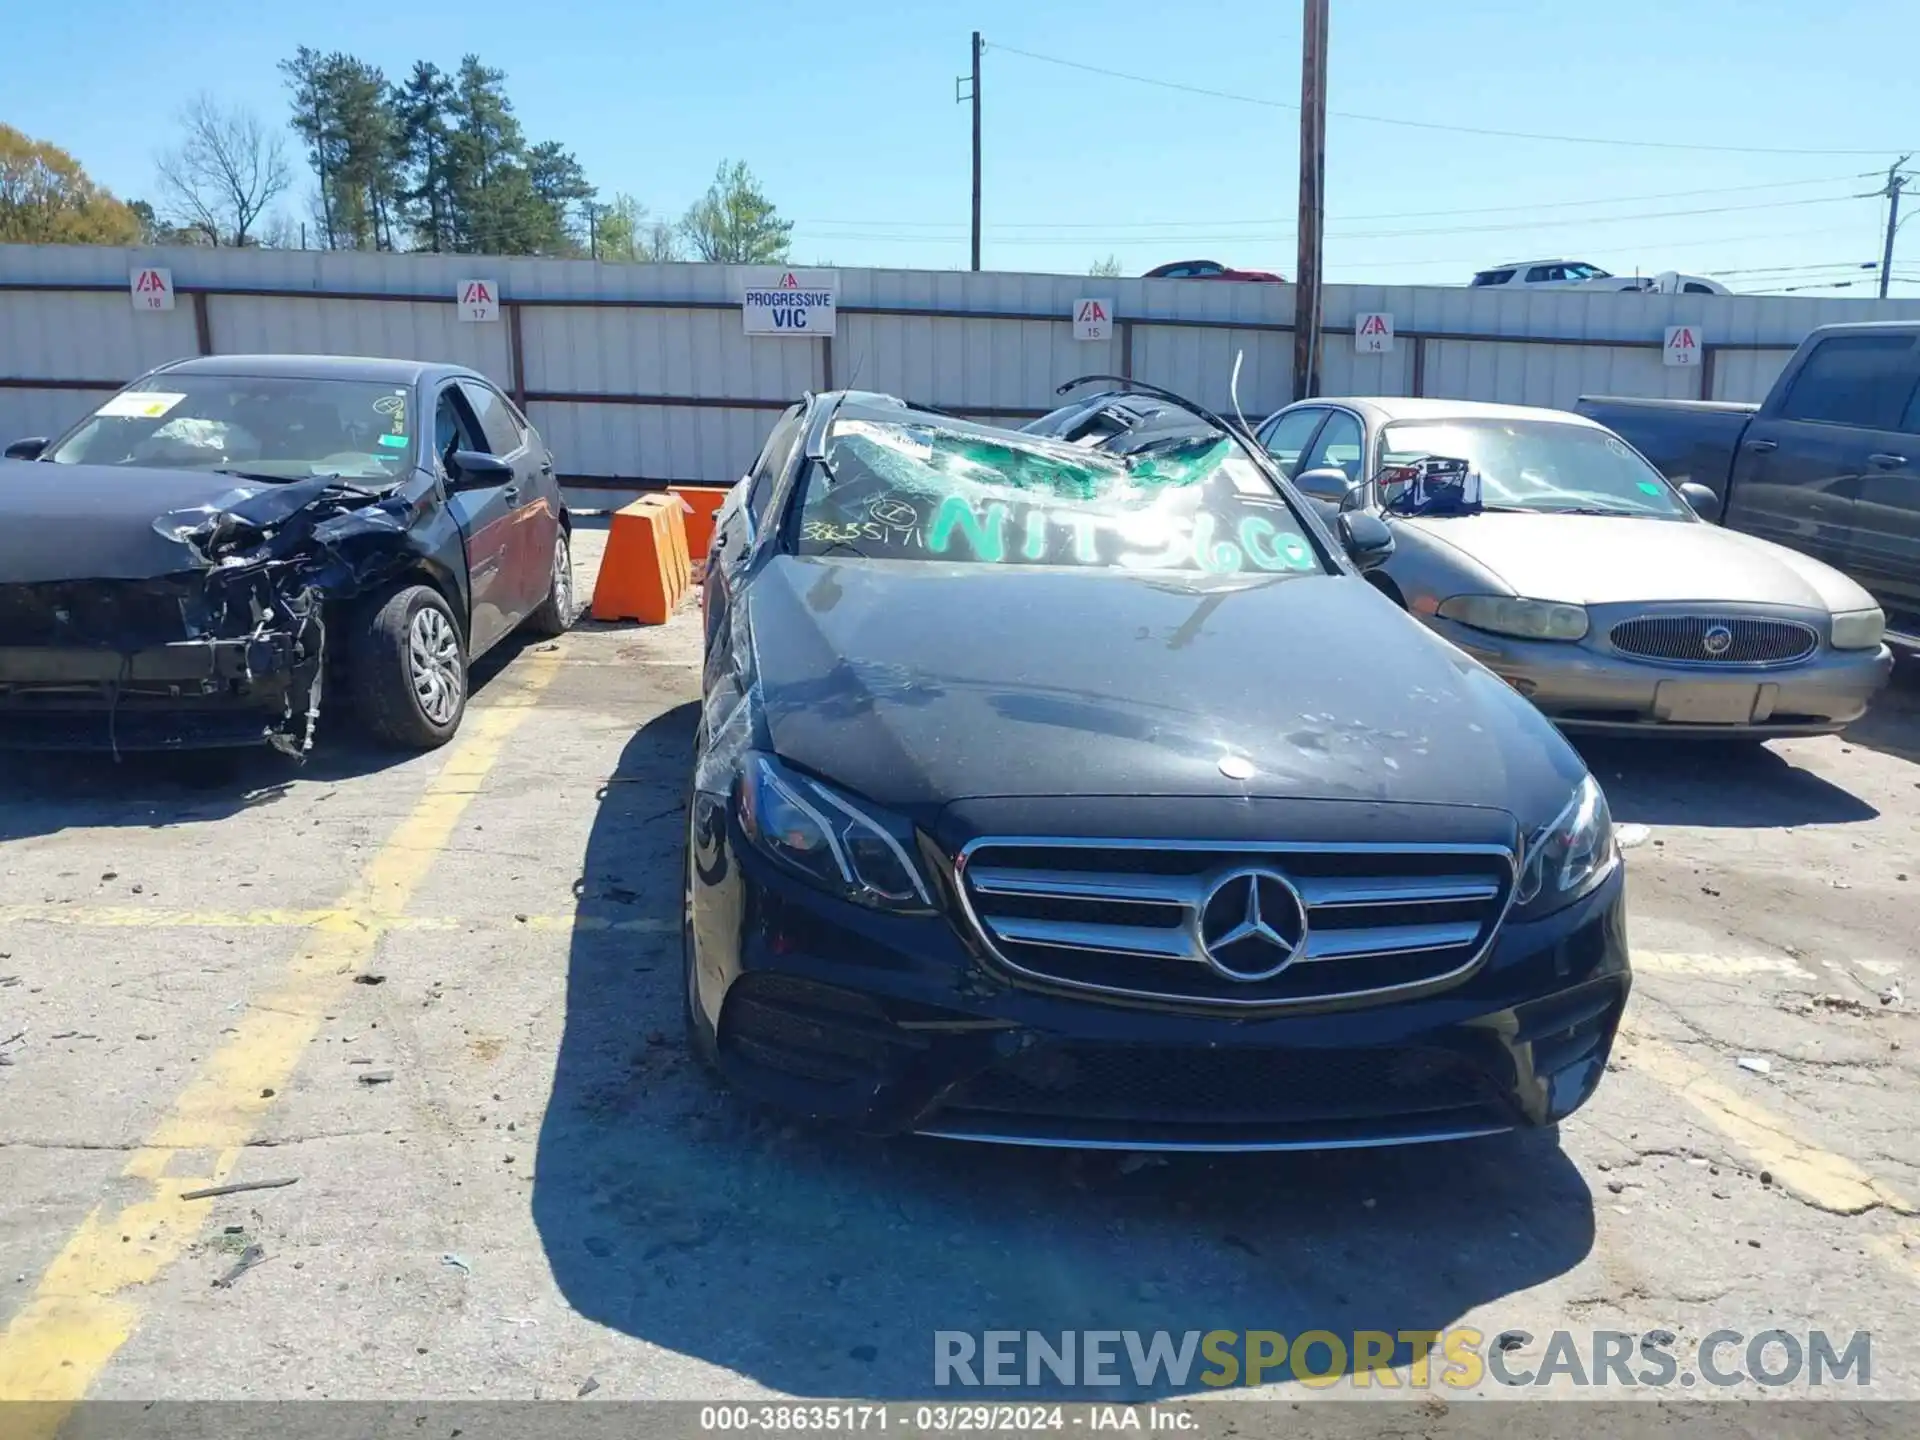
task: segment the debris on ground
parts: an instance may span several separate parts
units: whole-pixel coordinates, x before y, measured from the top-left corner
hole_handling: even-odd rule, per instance
[[[388,1070],[368,1071],[359,1075],[357,1079],[363,1085],[372,1086],[390,1083],[394,1077],[393,1071]]]
[[[1898,1005],[1903,1002],[1903,992],[1900,982],[1896,980],[1880,992],[1878,998],[1881,1006]]]
[[[1771,1064],[1766,1058],[1752,1056],[1743,1056],[1738,1059],[1739,1068],[1758,1075],[1769,1075],[1771,1071]]]
[[[358,985],[369,986],[376,986],[384,984],[387,976],[362,972],[354,976],[353,983]]]
[[[597,1379],[590,1375],[583,1382],[578,1389],[576,1398],[584,1398],[600,1388]]]
[[[441,1262],[443,1266],[457,1269],[465,1274],[472,1274],[472,1267],[468,1261],[457,1253],[448,1252],[441,1255]]]
[[[1814,997],[1812,1004],[1817,1007],[1855,1015],[1864,1015],[1872,1013],[1863,1002],[1855,998],[1835,993],[1829,993]]]
[[[1614,836],[1616,844],[1621,849],[1634,848],[1645,843],[1650,837],[1650,828],[1643,824],[1629,823],[1614,826]]]
[[[214,1288],[231,1288],[247,1271],[264,1262],[267,1257],[263,1245],[251,1244],[244,1249],[235,1264],[222,1276],[213,1281]]]
[[[185,1201],[211,1198],[245,1192],[289,1187],[298,1182],[298,1176],[264,1180],[232,1183],[202,1188],[182,1193],[178,1198]]]
[[[1511,1352],[1520,1348],[1525,1344],[1525,1340],[1519,1332],[1511,1331],[1506,1331],[1499,1336],[1497,1342],[1498,1348],[1503,1352]]]

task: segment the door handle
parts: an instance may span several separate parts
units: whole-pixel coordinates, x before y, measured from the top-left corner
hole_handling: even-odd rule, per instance
[[[503,497],[509,505],[518,504],[520,493],[517,485],[508,485],[503,492]]]
[[[1778,442],[1765,439],[1755,439],[1747,442],[1746,447],[1751,452],[1763,453],[1775,451],[1778,447]]]
[[[1897,469],[1907,464],[1907,456],[1889,453],[1874,453],[1867,457],[1870,465],[1878,469]]]

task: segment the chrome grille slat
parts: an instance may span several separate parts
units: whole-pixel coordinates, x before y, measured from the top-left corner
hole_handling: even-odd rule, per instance
[[[1452,903],[1496,898],[1500,890],[1499,883],[1470,876],[1441,876],[1428,879],[1359,879],[1347,877],[1299,877],[1294,882],[1310,908],[1337,908],[1366,905]]]
[[[1607,633],[1613,649],[1633,657],[1709,666],[1768,666],[1794,663],[1812,654],[1819,645],[1819,633],[1813,626],[1792,620],[1698,614],[1640,616],[1617,622]],[[1708,632],[1723,627],[1729,636],[1726,648],[1717,654],[1707,646]]]
[[[956,867],[964,909],[993,958],[1016,973],[1064,986],[1114,995],[1248,1008],[1373,996],[1445,984],[1469,974],[1488,950],[1511,901],[1515,856],[1500,845],[1397,845],[1007,838],[978,839],[963,849]],[[1217,883],[1251,868],[1279,874],[1298,896],[1307,931],[1290,963],[1270,974],[1231,973],[1199,943],[1204,910]]]
[[[1296,963],[1326,961],[1367,954],[1403,954],[1468,945],[1476,939],[1481,928],[1478,923],[1388,926],[1335,930],[1318,930],[1310,932],[1305,950]]]
[[[1143,955],[1202,963],[1202,959],[1185,929],[1004,917],[991,922],[998,938],[1019,943]]]
[[[981,866],[968,873],[975,890],[985,894],[1060,896],[1140,904],[1197,905],[1204,896],[1198,877],[1060,872]]]

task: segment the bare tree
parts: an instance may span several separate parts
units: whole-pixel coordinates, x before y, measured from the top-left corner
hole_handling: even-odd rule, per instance
[[[210,244],[240,246],[258,242],[254,230],[257,221],[288,187],[290,178],[281,135],[264,127],[256,116],[244,109],[223,107],[204,93],[180,117],[185,133],[180,145],[156,159],[161,194],[173,221],[204,235]]]

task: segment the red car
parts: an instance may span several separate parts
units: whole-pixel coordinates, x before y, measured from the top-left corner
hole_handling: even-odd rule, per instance
[[[1284,283],[1282,276],[1271,272],[1235,269],[1210,260],[1192,260],[1166,264],[1146,272],[1145,278],[1184,278],[1232,281]]]

